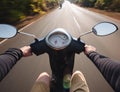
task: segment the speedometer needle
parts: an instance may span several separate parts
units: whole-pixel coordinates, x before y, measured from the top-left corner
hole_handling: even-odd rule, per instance
[[[57,40],[56,39],[55,44],[57,44]]]

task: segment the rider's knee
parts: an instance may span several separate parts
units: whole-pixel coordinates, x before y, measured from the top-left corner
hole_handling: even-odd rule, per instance
[[[36,81],[36,82],[40,82],[44,83],[48,85],[50,84],[50,77],[48,73],[44,72],[40,74]]]

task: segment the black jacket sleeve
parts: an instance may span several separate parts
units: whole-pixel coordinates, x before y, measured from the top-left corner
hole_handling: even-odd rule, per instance
[[[87,55],[88,57],[88,59],[89,57],[96,66],[102,74],[106,80],[111,86],[115,91],[116,92],[120,92],[120,63],[118,62],[116,62],[107,57],[104,56],[99,54],[96,52],[91,52]]]
[[[8,49],[7,51],[0,55],[0,81],[5,77],[10,70],[16,63],[23,55],[21,50],[14,48],[10,48],[12,49]]]

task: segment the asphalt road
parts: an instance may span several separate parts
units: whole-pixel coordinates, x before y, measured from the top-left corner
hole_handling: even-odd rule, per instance
[[[67,30],[71,35],[75,37],[79,37],[79,35],[85,32],[90,31],[93,26],[98,23],[104,21],[112,22],[116,24],[119,28],[120,26],[120,21],[111,18],[100,14],[89,11],[83,8],[81,8],[69,3],[70,2],[65,2],[62,9],[56,8],[58,9],[56,9],[50,13],[42,17],[36,21],[20,30],[18,31],[21,31],[31,33],[36,35],[36,36],[41,38],[45,36],[47,33],[56,28],[61,27]],[[49,59],[47,54],[42,54],[44,55],[36,56],[34,55],[30,57],[26,58],[22,58],[13,68],[0,84],[0,92],[29,92],[35,80],[39,75],[42,72],[46,72],[51,73],[49,63]],[[112,88],[109,85],[105,80],[100,73],[93,64],[84,54],[84,53],[79,54],[81,55],[76,54],[74,70],[78,70],[82,71],[85,76],[91,92],[113,92]],[[120,34],[120,28],[117,32],[111,35],[104,37],[98,37],[93,34],[90,34],[81,38],[81,39],[85,41],[86,44],[90,44],[96,47],[98,52],[113,59],[117,61],[120,61]],[[8,40],[7,40],[0,45],[0,51],[1,53],[8,49],[8,48],[15,47],[19,48],[25,45],[29,45],[34,39],[31,37],[20,34],[17,35],[17,36]]]

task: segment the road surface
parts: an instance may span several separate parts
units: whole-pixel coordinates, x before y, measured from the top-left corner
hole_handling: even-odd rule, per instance
[[[79,35],[85,32],[90,31],[93,26],[98,23],[104,21],[112,22],[116,24],[119,28],[120,26],[120,21],[111,18],[103,15],[101,14],[95,13],[80,7],[76,6],[75,5],[68,2],[64,2],[62,9],[56,8],[58,9],[56,9],[50,13],[44,16],[20,30],[19,31],[27,32],[30,33],[34,34],[38,37],[42,38],[43,37],[49,32],[54,29],[57,28],[61,27],[67,30],[71,35],[75,37],[79,37]],[[30,57],[26,58],[22,58],[13,68],[0,84],[0,92],[29,92],[35,80],[39,75],[42,72],[46,72],[51,73],[49,63],[49,59],[47,54],[45,54],[38,56],[38,57],[34,55]],[[84,54],[84,53],[79,54],[81,55],[76,54],[74,70],[78,70],[82,71],[85,76],[91,92],[114,92],[107,82],[105,80],[100,73],[93,64]],[[117,30],[119,31],[111,35],[104,37],[98,37],[93,34],[90,34],[81,38],[83,40],[88,44],[94,45],[97,49],[98,52],[113,59],[117,61],[120,61],[120,51],[119,53],[120,47],[120,30]],[[8,48],[15,47],[19,48],[25,45],[29,45],[34,39],[31,37],[20,34],[17,35],[17,36],[11,39],[7,40],[0,45],[0,51],[1,53],[8,49]]]

